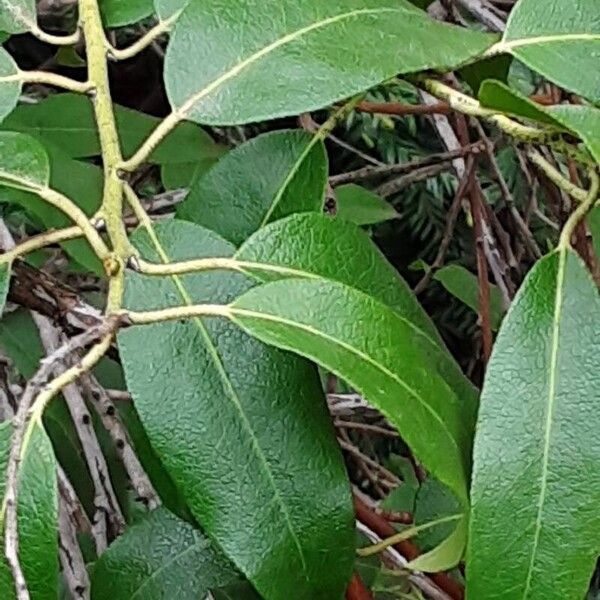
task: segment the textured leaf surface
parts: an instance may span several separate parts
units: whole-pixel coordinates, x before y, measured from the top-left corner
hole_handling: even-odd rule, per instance
[[[549,113],[566,127],[578,135],[585,143],[595,160],[600,164],[600,109],[584,105],[559,105],[548,109]]]
[[[254,232],[271,221],[279,219],[295,212],[322,211],[328,167],[324,145],[321,141],[315,142],[309,133],[299,130],[271,132],[257,137],[233,150],[221,159],[210,171],[193,182],[187,197],[177,210],[178,217],[204,226],[218,233],[235,245],[239,245]]]
[[[56,600],[58,585],[58,538],[57,523],[58,507],[56,477],[56,464],[51,444],[43,428],[37,422],[33,427],[31,438],[20,467],[18,503],[18,525],[20,553],[20,561],[32,600]],[[12,427],[11,421],[0,425],[0,461],[1,473],[0,490],[3,498],[6,483],[5,477]],[[10,599],[15,597],[11,575],[7,563],[0,564],[0,597]]]
[[[153,14],[154,10],[153,0],[99,0],[99,6],[105,26],[110,27],[120,27],[137,22]]]
[[[65,93],[51,96],[36,104],[19,106],[2,124],[3,129],[23,132],[59,147],[72,158],[84,158],[100,155],[101,151],[92,105],[88,97],[78,94]],[[213,142],[212,138],[197,125],[187,122],[180,124],[163,140],[149,157],[149,162],[164,164],[199,161],[206,159],[216,160],[223,153],[223,147]],[[160,119],[135,110],[115,105],[115,115],[124,155],[129,157],[160,121]]]
[[[176,12],[184,8],[188,4],[190,0],[154,0],[155,9],[160,18],[164,20],[172,16]]]
[[[2,78],[14,76],[18,71],[17,65],[5,49],[0,47],[0,123],[14,109],[18,101],[21,91],[22,86],[21,82],[8,80],[2,81]]]
[[[24,134],[11,132],[0,132],[0,155],[2,159],[0,166],[0,185],[25,189],[44,187],[48,184],[50,173],[49,161],[44,147],[36,140],[30,136]]]
[[[448,265],[435,272],[434,279],[440,282],[446,290],[476,312],[479,313],[479,289],[477,276],[472,273],[460,265]],[[493,330],[497,330],[500,326],[504,313],[501,293],[496,285],[490,283],[490,309],[491,325]]]
[[[567,104],[548,107],[540,106],[506,86],[497,82],[487,81],[482,86],[479,98],[484,106],[525,118],[534,120],[563,129],[567,129],[573,132],[585,143],[595,159],[600,163],[600,110],[589,105],[573,105]]]
[[[9,132],[0,132],[0,141],[3,136],[20,136],[34,142],[35,146],[44,150],[50,173],[50,186],[68,197],[88,215],[92,216],[101,204],[103,175],[100,168],[92,164],[70,159],[59,149],[45,142],[44,148],[35,140],[28,135]],[[72,224],[69,218],[58,209],[53,207],[33,193],[17,189],[6,189],[0,197],[0,202],[6,201],[20,205],[48,229],[65,227]],[[104,274],[104,269],[85,239],[77,239],[60,244],[77,263],[99,275]],[[25,169],[31,168],[37,172],[42,168],[26,164],[26,155],[23,159]],[[0,166],[0,182],[2,167]]]
[[[252,288],[232,304],[232,319],[247,331],[267,343],[295,352],[312,359],[350,383],[387,417],[426,467],[465,501],[469,468],[470,432],[461,421],[461,411],[457,397],[431,366],[430,357],[421,351],[418,336],[411,324],[387,306],[367,295],[345,285],[324,280],[286,279]]]
[[[572,251],[551,253],[538,262],[526,279],[503,323],[488,368],[482,396],[474,453],[474,469],[472,485],[472,513],[467,561],[468,595],[479,600],[578,600],[584,597],[600,548],[597,533],[600,526],[600,444],[598,440],[600,389],[597,378],[600,367],[600,302],[596,286],[579,258]]]
[[[358,225],[371,225],[399,217],[397,211],[386,201],[378,195],[356,184],[349,184],[340,186],[335,189],[337,216]]]
[[[186,522],[181,520],[165,509],[160,507],[139,523],[127,529],[123,535],[114,542],[95,564],[91,584],[92,600],[162,600],[168,598],[177,598],[181,600],[196,600],[205,596],[211,589],[231,583],[240,578],[234,568],[213,545],[208,539]]]
[[[574,0],[567,2],[560,0],[550,0],[544,2],[542,12],[539,0],[520,0],[511,12],[504,35],[501,46],[534,70],[560,86],[575,92],[595,102],[600,102],[600,80],[597,73],[597,66],[600,55],[600,3],[596,0]]]
[[[29,24],[36,23],[36,4],[35,0],[0,0],[0,31],[6,32],[12,34],[23,33],[29,30]]]
[[[265,120],[313,110],[357,93],[399,73],[455,66],[484,51],[495,40],[494,36],[445,25],[432,20],[424,13],[395,0],[332,0],[325,2],[314,0],[269,0],[258,3],[252,0],[189,2],[176,23],[166,55],[165,80],[169,98],[173,107],[193,121],[212,124],[231,124]]]
[[[204,530],[267,598],[329,599],[341,596],[351,569],[354,548],[353,517],[346,477],[314,367],[301,359],[272,349],[250,338],[233,325],[219,318],[165,323],[131,328],[119,334],[119,345],[129,388],[150,440]],[[212,232],[190,223],[171,221],[156,229],[167,255],[178,260],[194,257],[231,255],[235,248]],[[185,299],[194,302],[228,302],[248,288],[252,281],[238,273],[204,273],[182,277]],[[133,276],[127,281],[127,306],[140,309],[182,304],[182,295],[172,280]],[[159,260],[145,234],[137,233],[134,240],[146,258]]]
[[[435,327],[406,283],[364,232],[353,224],[321,215],[307,214],[292,216],[267,226],[252,236],[237,252],[236,257],[241,260],[281,267],[294,270],[286,273],[261,270],[260,264],[251,269],[253,275],[266,280],[278,279],[286,276],[303,277],[320,277],[345,284],[372,296],[392,308],[403,318],[410,322],[415,332],[414,341],[430,359],[429,369],[438,371],[460,399],[464,426],[467,431],[473,432],[477,407],[477,390],[464,375],[444,345]]]

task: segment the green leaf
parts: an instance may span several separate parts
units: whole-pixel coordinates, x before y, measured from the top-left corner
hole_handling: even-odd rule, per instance
[[[450,569],[456,566],[462,558],[467,541],[468,529],[468,519],[464,515],[455,526],[451,534],[438,546],[432,550],[415,558],[407,564],[407,568],[417,571],[428,572],[434,573]]]
[[[18,67],[12,58],[5,49],[0,47],[0,122],[9,114],[11,113],[17,104],[21,93],[22,83],[19,81],[8,80],[2,81],[2,78],[6,77],[10,78],[18,73]],[[0,23],[2,22],[0,12]]]
[[[399,216],[397,212],[392,205],[375,193],[355,184],[347,184],[335,188],[337,216],[358,225],[372,225],[396,218]]]
[[[0,0],[0,31],[15,34],[27,32],[37,20],[36,11],[36,4],[35,0]]]
[[[238,124],[292,115],[317,109],[362,91],[400,73],[408,73],[430,68],[452,68],[481,53],[493,43],[495,36],[446,25],[430,19],[427,14],[393,0],[331,0],[325,3],[317,0],[265,0],[258,5],[251,0],[189,2],[176,23],[166,55],[165,82],[172,107],[185,117],[197,122],[217,125]]]
[[[173,190],[181,188],[189,188],[194,180],[204,176],[216,163],[218,158],[208,157],[206,158],[200,158],[193,162],[166,163],[162,165],[160,171],[162,184],[166,190]]]
[[[591,106],[581,105],[560,105],[545,107],[536,104],[508,87],[493,81],[485,81],[482,87],[479,98],[481,102],[485,107],[508,113],[516,116],[538,121],[556,127],[568,129],[578,136],[587,146],[595,159],[600,163],[600,110]]]
[[[460,76],[471,88],[476,96],[478,94],[481,86],[484,81],[492,79],[497,81],[506,82],[508,78],[511,65],[513,60],[511,56],[505,55],[492,56],[466,65],[457,70]]]
[[[218,233],[234,244],[239,245],[253,233],[268,223],[296,212],[313,211],[322,212],[328,169],[327,158],[322,140],[315,142],[309,133],[299,130],[269,132],[261,135],[240,146],[223,157],[213,169],[193,182],[187,197],[177,210],[178,217],[204,226]]]
[[[479,100],[484,107],[494,109],[506,113],[555,127],[562,128],[562,124],[554,118],[541,106],[537,104],[513,90],[503,83],[488,80],[483,82],[479,91]]]
[[[600,302],[597,288],[579,257],[573,251],[555,251],[540,260],[528,275],[502,325],[486,374],[475,442],[470,537],[467,553],[467,591],[469,597],[480,599],[497,598],[500,589],[504,600],[562,600],[583,598],[598,556],[597,532],[600,525],[600,444],[598,440],[600,389],[597,375],[600,371]]]
[[[154,0],[154,4],[156,12],[159,16],[161,20],[165,20],[175,14],[179,10],[183,9],[191,0]]]
[[[121,27],[135,23],[153,14],[154,10],[153,0],[99,0],[99,6],[105,27]]]
[[[88,97],[78,94],[65,93],[50,96],[36,104],[18,106],[2,125],[3,129],[23,132],[59,147],[72,158],[86,158],[101,155],[101,149],[92,105]],[[214,142],[206,132],[193,123],[181,123],[160,143],[149,158],[149,162],[165,165],[216,159],[223,153],[224,148]],[[115,117],[125,157],[131,155],[158,124],[161,119],[115,104]]]
[[[2,159],[0,166],[0,184],[19,189],[34,189],[48,185],[50,174],[49,160],[44,147],[36,140],[30,136],[24,134],[4,131],[0,133],[0,155]]]
[[[50,442],[40,423],[36,422],[33,426],[30,441],[24,453],[20,467],[18,486],[18,507],[19,559],[32,600],[56,600],[58,589],[58,506],[56,476],[56,463]],[[1,470],[0,491],[3,498],[6,484],[5,477],[12,430],[12,422],[0,423],[0,466]],[[4,561],[0,563],[0,597],[10,599],[15,598],[14,587],[8,565]]]
[[[89,216],[93,215],[101,204],[102,194],[103,176],[100,168],[89,163],[72,160],[60,150],[45,141],[42,147],[39,142],[28,135],[10,132],[0,132],[0,155],[4,156],[2,148],[2,139],[6,136],[17,136],[31,142],[36,147],[36,152],[43,151],[46,163],[43,167],[34,164],[33,159],[30,164],[26,163],[27,155],[23,155],[23,168],[31,170],[34,175],[45,171],[43,178],[47,177],[46,170],[50,171],[50,187],[60,192],[69,198]],[[20,181],[22,189],[12,189],[0,190],[0,202],[8,202],[22,206],[29,214],[35,216],[43,226],[49,229],[66,227],[72,224],[69,218],[58,209],[50,205],[35,194],[28,192],[24,181]],[[61,244],[67,253],[85,268],[99,275],[105,274],[102,265],[85,239],[76,239]],[[0,182],[2,179],[2,167],[0,167]],[[43,185],[47,185],[48,181],[44,179]],[[42,160],[41,154],[39,160],[40,164]]]
[[[549,0],[541,7],[539,0],[520,0],[511,12],[502,41],[497,47],[498,51],[509,52],[528,66],[556,84],[583,96],[595,102],[600,102],[600,81],[597,76],[597,58],[600,51],[600,4],[595,0],[576,0],[569,2],[558,0]]]
[[[548,109],[548,112],[565,127],[574,132],[585,143],[595,160],[600,164],[600,110],[591,106],[581,105],[558,105]]]
[[[326,280],[285,279],[253,288],[231,304],[231,318],[244,329],[264,342],[308,357],[339,376],[363,394],[372,405],[379,409],[398,430],[419,459],[434,475],[449,487],[466,503],[466,490],[470,468],[471,429],[462,422],[460,401],[432,366],[433,354],[425,352],[413,325],[383,303],[353,288]]]
[[[477,276],[472,273],[460,265],[448,265],[435,272],[434,279],[440,282],[448,292],[460,300],[477,313],[479,313],[479,287]],[[501,293],[496,285],[490,283],[490,313],[492,330],[496,331],[499,328],[505,311],[503,305]]]
[[[240,577],[233,567],[211,543],[207,538],[189,524],[179,519],[164,508],[159,508],[146,517],[143,521],[128,528],[108,549],[95,564],[91,580],[91,600],[159,600],[176,597],[180,600],[197,600],[204,597],[211,589],[232,583]]]
[[[0,316],[2,316],[2,312],[5,304],[9,288],[10,279],[11,273],[11,267],[9,263],[5,263],[0,266]]]
[[[460,503],[456,497],[448,488],[432,477],[428,477],[422,484],[417,492],[414,510],[414,524],[418,526],[439,520],[449,516],[459,514],[462,510]],[[438,546],[451,535],[456,528],[456,522],[443,522],[435,527],[428,528],[420,531],[417,540],[417,544],[422,551],[429,551]]]
[[[472,432],[475,424],[478,392],[471,382],[467,379],[444,345],[434,325],[417,300],[408,285],[363,231],[351,223],[317,214],[308,213],[292,216],[271,224],[254,234],[236,253],[237,259],[257,263],[248,271],[266,281],[290,276],[311,278],[318,277],[345,284],[374,297],[396,311],[400,317],[410,323],[414,331],[414,342],[431,358],[430,370],[437,370],[459,398],[462,406],[464,428]],[[272,266],[283,267],[283,271],[272,270]],[[261,264],[267,264],[271,270],[261,269]]]
[[[341,597],[352,567],[354,548],[353,514],[346,477],[315,368],[305,361],[260,344],[224,320],[198,319],[130,328],[119,333],[119,346],[129,389],[151,443],[184,496],[195,518],[265,598],[325,599]],[[189,275],[176,280],[128,274],[125,303],[129,308],[146,309],[191,302],[229,302],[253,283],[240,273],[213,272]],[[155,229],[166,256],[176,260],[194,257],[230,256],[235,248],[216,234],[190,223],[170,220]],[[147,259],[161,260],[144,232],[134,234],[134,242]]]

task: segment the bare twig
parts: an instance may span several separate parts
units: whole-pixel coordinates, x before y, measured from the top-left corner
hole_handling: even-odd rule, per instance
[[[41,361],[39,369],[28,384],[21,398],[17,412],[13,420],[13,433],[6,472],[6,483],[3,506],[5,526],[5,555],[13,575],[18,600],[29,600],[29,594],[19,561],[18,527],[17,520],[18,481],[19,468],[30,422],[33,416],[30,411],[35,401],[41,403],[39,414],[35,418],[41,417],[41,410],[50,399],[64,387],[70,383],[84,371],[92,367],[103,355],[108,341],[119,324],[119,320],[115,318],[108,318],[99,325],[70,340],[51,355]],[[58,365],[64,362],[67,357],[99,339],[104,339],[103,343],[93,347],[78,365],[67,370],[50,385],[45,384]]]
[[[386,165],[382,167],[366,167],[350,172],[332,176],[328,179],[332,186],[363,180],[385,177],[392,175],[401,175],[410,173],[415,170],[440,163],[445,163],[458,157],[463,157],[470,154],[476,154],[484,149],[483,143],[475,143],[464,147],[459,147],[445,152],[433,154],[429,156],[404,163],[391,165]]]
[[[377,194],[385,198],[395,194],[415,183],[431,178],[452,167],[451,161],[445,161],[439,163],[413,170],[409,173],[398,178],[387,182],[379,186],[376,190]]]
[[[87,392],[91,402],[116,446],[117,451],[134,489],[138,499],[142,501],[150,511],[160,506],[160,500],[148,476],[145,472],[133,448],[127,432],[120,420],[115,405],[106,391],[91,374],[86,374],[82,379],[82,383]]]
[[[86,517],[73,488],[61,468],[58,468],[59,506],[59,554],[64,576],[72,596],[76,600],[88,600],[90,596],[90,583],[86,567],[77,538],[77,522]]]

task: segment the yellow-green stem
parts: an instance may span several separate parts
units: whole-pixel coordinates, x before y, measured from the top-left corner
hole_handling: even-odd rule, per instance
[[[560,236],[559,245],[559,249],[565,249],[569,247],[571,239],[576,227],[594,205],[598,197],[600,186],[600,179],[596,170],[590,170],[590,187],[586,197],[570,216],[564,226]]]
[[[115,253],[111,261],[105,261],[105,268],[110,278],[107,309],[109,313],[116,310],[121,306],[124,287],[124,265],[129,253],[130,246],[122,217],[123,183],[119,175],[118,166],[122,160],[121,152],[114,114],[109,84],[107,62],[108,45],[103,28],[97,0],[79,0],[80,18],[85,38],[88,64],[88,77],[95,89],[94,108],[101,146],[104,170],[104,183],[103,198],[100,214],[105,220],[107,232]]]

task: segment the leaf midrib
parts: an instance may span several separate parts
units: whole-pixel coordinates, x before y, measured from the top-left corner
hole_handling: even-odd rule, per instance
[[[535,525],[533,544],[531,554],[523,596],[523,600],[527,598],[531,585],[535,560],[537,553],[542,524],[542,516],[547,489],[548,469],[554,411],[556,402],[556,388],[559,347],[560,323],[563,301],[567,252],[564,248],[559,253],[559,260],[557,272],[557,278],[552,325],[551,355],[548,388],[548,394],[546,418],[544,426],[544,443],[541,470],[540,490]]]
[[[197,539],[194,543],[183,551],[178,553],[162,564],[147,577],[132,593],[131,600],[134,600],[144,587],[160,573],[170,566],[176,561],[180,559],[193,550],[200,546],[206,540]]]
[[[290,267],[284,267],[269,263],[264,263],[240,260],[241,271],[250,276],[257,276],[252,271],[252,267],[258,271],[275,272],[285,276],[295,276],[308,279],[320,279],[337,284],[345,285],[362,293],[360,289],[328,276]],[[423,329],[402,314],[393,306],[382,300],[377,299],[394,311],[395,315],[401,320],[418,335],[425,339],[437,352],[447,350]],[[246,266],[248,270],[244,270]]]
[[[194,318],[193,320],[198,328],[206,344],[209,353],[232,402],[239,414],[241,421],[249,436],[254,449],[273,492],[275,498],[283,516],[298,552],[305,576],[308,579],[306,558],[298,536],[293,526],[290,515],[284,502],[271,472],[268,462],[243,409],[236,391],[228,377],[219,353],[200,318]],[[162,261],[168,263],[170,259],[154,230],[146,230]],[[175,275],[171,277],[180,294],[183,301],[189,306],[195,305],[181,280]]]
[[[243,316],[271,321],[304,331],[321,338],[338,346],[371,365],[386,376],[395,381],[419,402],[439,424],[456,450],[458,462],[462,469],[462,453],[458,444],[442,418],[421,396],[416,390],[382,364],[369,355],[345,342],[311,326],[276,315],[235,307],[235,303],[229,307],[233,318],[237,314]],[[347,379],[350,384],[360,387],[351,379]],[[336,372],[339,377],[346,377],[343,373]],[[461,494],[460,490],[456,490],[459,495],[464,496],[466,492]],[[290,351],[297,351],[297,349],[289,347]],[[239,323],[243,327],[243,323]]]
[[[552,34],[527,38],[519,38],[511,40],[504,40],[497,45],[497,51],[510,51],[514,49],[534,45],[539,45],[572,41],[596,41],[600,42],[600,34],[582,33],[573,33],[571,34]]]
[[[265,56],[281,47],[293,42],[300,37],[313,31],[336,23],[362,15],[393,13],[407,13],[414,17],[414,13],[404,8],[395,8],[384,7],[376,9],[359,9],[336,15],[310,24],[285,35],[267,45],[236,64],[197,93],[191,95],[176,111],[184,119],[197,102]]]

